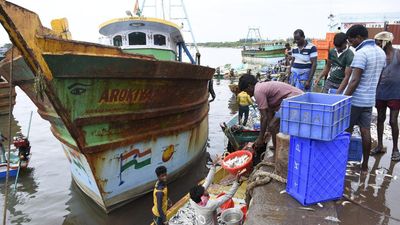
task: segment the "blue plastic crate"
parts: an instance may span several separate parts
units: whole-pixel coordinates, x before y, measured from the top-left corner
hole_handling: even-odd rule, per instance
[[[351,96],[325,94],[323,93],[305,93],[305,94],[285,99],[282,103],[281,106],[280,132],[294,136],[327,141],[333,140],[336,136],[340,134],[349,127],[351,106]]]
[[[350,133],[344,132],[332,141],[321,141],[291,136],[290,143],[288,171],[288,177],[286,189],[287,193],[299,201],[303,205],[309,205],[324,201],[335,200],[341,198],[344,190],[344,185],[348,155],[348,150],[350,139]]]
[[[361,137],[351,137],[350,142],[348,157],[348,161],[361,161],[362,157],[362,142]]]
[[[336,94],[337,90],[338,89],[331,88],[328,90],[328,94]]]

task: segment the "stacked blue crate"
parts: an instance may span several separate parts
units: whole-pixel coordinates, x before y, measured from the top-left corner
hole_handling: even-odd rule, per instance
[[[345,173],[348,156],[348,150],[350,139],[350,134],[343,132],[348,128],[350,120],[351,102],[351,97],[340,95],[334,95],[318,93],[307,93],[302,95],[286,99],[282,102],[281,109],[281,132],[287,134],[291,135],[289,155],[288,175],[287,192],[296,199],[303,205],[308,205],[330,200],[338,199],[343,195]]]
[[[347,160],[348,156],[348,149],[350,138],[350,133],[345,132],[331,141],[320,141],[292,136],[290,142],[289,161],[288,170],[287,185],[286,189],[288,194],[298,200],[301,204],[306,205],[314,204],[320,202],[339,199],[343,194]]]

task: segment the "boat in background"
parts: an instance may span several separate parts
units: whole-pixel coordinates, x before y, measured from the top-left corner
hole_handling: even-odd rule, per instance
[[[266,65],[276,65],[280,60],[284,59],[285,55],[285,41],[281,40],[271,41],[263,41],[260,34],[259,28],[249,28],[245,44],[241,53],[243,62],[246,63],[261,65],[265,66]]]
[[[10,105],[10,97],[9,99],[10,93],[10,86],[8,82],[1,76],[0,77],[0,115],[5,115],[9,114],[10,110],[10,106],[11,108],[11,113],[15,104],[16,96],[15,87],[12,87],[12,93],[11,91],[12,96],[12,100]]]
[[[8,175],[9,177],[13,177],[17,176],[18,170],[27,168],[31,157],[31,153],[30,151],[31,147],[28,139],[22,135],[22,133],[17,132],[17,137],[16,135],[13,139],[13,144],[14,148],[11,148],[10,153],[9,173]],[[0,179],[6,178],[7,174],[7,166],[8,166],[7,162],[0,162]],[[5,155],[7,159],[8,156],[7,151]]]
[[[15,87],[12,88],[12,97],[11,106],[10,103],[10,98],[9,100],[10,92],[10,88],[9,84],[4,77],[1,76],[1,73],[0,76],[0,115],[5,115],[9,114],[10,110],[10,105],[11,107],[11,113],[15,104],[16,96]],[[4,59],[5,58],[5,54],[8,50],[10,46],[6,45],[2,47],[0,47],[0,61]]]
[[[13,80],[28,96],[38,108],[38,112],[42,118],[50,122],[53,135],[61,142],[65,153],[69,161],[73,179],[82,191],[107,212],[152,190],[157,178],[153,171],[160,165],[166,166],[171,180],[176,178],[195,161],[201,156],[205,149],[208,135],[208,82],[214,74],[214,69],[198,65],[190,55],[191,63],[182,62],[183,51],[188,52],[179,27],[174,23],[161,19],[131,16],[108,21],[101,26],[100,31],[110,46],[78,41],[69,40],[67,21],[61,19],[61,30],[44,28],[37,14],[7,1],[0,1],[0,21],[16,47],[7,53],[5,59],[0,62],[0,72],[9,81],[10,63],[14,65]]]

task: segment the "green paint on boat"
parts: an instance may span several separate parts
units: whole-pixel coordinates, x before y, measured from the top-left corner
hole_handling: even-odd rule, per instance
[[[127,53],[136,54],[151,55],[155,57],[155,58],[159,60],[174,61],[176,60],[176,53],[171,50],[165,49],[157,49],[147,48],[145,49],[124,49],[123,51]]]

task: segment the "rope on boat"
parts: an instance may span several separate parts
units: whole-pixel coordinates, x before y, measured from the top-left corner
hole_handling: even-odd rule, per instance
[[[10,171],[10,162],[11,156],[10,158],[11,142],[11,127],[12,107],[12,99],[13,95],[12,91],[13,83],[13,56],[14,48],[12,45],[11,50],[11,57],[10,68],[9,89],[9,128],[8,147],[7,156],[8,154],[7,161],[6,179],[5,184],[5,192],[3,216],[3,225],[6,225],[7,212],[8,194],[8,186]]]
[[[37,75],[35,76],[34,81],[34,89],[36,94],[36,98],[40,98],[43,102],[44,98],[44,92],[46,88],[45,82],[45,78],[41,70],[39,68],[39,71]]]
[[[288,181],[287,180],[278,175],[274,173],[259,170],[263,166],[275,167],[274,163],[262,161],[255,167],[253,171],[250,175],[248,180],[248,184],[246,190],[246,196],[245,201],[248,206],[252,197],[254,188],[260,186],[268,184],[272,179],[282,183],[286,183]]]

